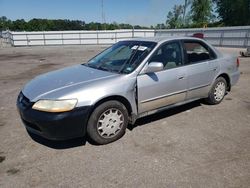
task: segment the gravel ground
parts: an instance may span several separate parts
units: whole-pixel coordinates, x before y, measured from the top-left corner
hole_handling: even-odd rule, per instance
[[[241,58],[240,70],[242,74],[239,82],[225,98],[221,104],[214,106],[210,106],[198,101],[138,120],[134,126],[130,126],[123,138],[109,145],[97,146],[91,144],[83,138],[68,141],[54,142],[37,137],[31,138],[27,133],[19,118],[15,105],[16,98],[23,85],[29,80],[35,76],[42,73],[83,62],[105,47],[85,46],[66,46],[62,47],[40,47],[4,48],[0,49],[0,90],[0,187],[94,187],[213,187],[249,187],[250,183],[250,73],[250,58]],[[238,53],[239,49],[219,49],[225,52]]]

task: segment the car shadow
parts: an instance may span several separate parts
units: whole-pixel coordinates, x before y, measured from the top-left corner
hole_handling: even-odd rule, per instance
[[[143,117],[137,120],[134,125],[129,124],[127,128],[131,131],[135,128],[139,126],[142,126],[155,121],[169,117],[174,115],[191,109],[197,107],[202,105],[200,104],[203,104],[208,105],[202,100],[198,100],[196,101],[182,105],[168,109],[165,110],[158,113],[153,114],[148,116]]]
[[[67,140],[60,141],[52,140],[47,139],[33,133],[29,132],[28,133],[31,138],[31,139],[40,144],[46,146],[50,148],[59,150],[63,149],[67,149],[76,147],[83,146],[85,145],[87,141],[89,142],[87,137],[83,137]]]

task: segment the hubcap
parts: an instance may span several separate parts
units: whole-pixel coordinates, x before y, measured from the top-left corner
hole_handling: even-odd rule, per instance
[[[115,108],[111,108],[102,113],[98,120],[97,124],[97,128],[99,135],[105,138],[111,138],[118,134],[122,128],[124,123],[124,117],[120,110],[119,110]]]
[[[223,98],[225,94],[226,88],[226,86],[224,82],[218,82],[215,88],[214,92],[214,96],[216,101],[221,101]]]

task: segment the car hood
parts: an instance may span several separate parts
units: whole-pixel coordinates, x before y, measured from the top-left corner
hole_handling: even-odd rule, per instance
[[[25,85],[22,91],[24,95],[32,101],[34,102],[40,98],[47,95],[52,93],[53,92],[57,91],[73,86],[80,84],[82,85],[86,84],[86,85],[90,83],[101,79],[119,76],[118,74],[91,68],[83,65],[77,65],[75,66],[74,66],[47,73],[36,77]]]

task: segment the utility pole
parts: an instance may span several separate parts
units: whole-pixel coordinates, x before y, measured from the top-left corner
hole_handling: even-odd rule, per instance
[[[184,9],[183,12],[183,21],[185,26],[185,20],[186,22],[185,18],[186,19],[185,15],[186,17],[186,12],[187,4],[187,0],[185,0],[184,6],[183,9]]]
[[[186,23],[186,15],[187,9],[191,2],[190,0],[185,0],[183,10],[183,18],[184,26]]]
[[[104,9],[104,0],[101,0],[101,4],[102,14],[102,23],[104,26],[104,30],[106,30],[106,23]]]

